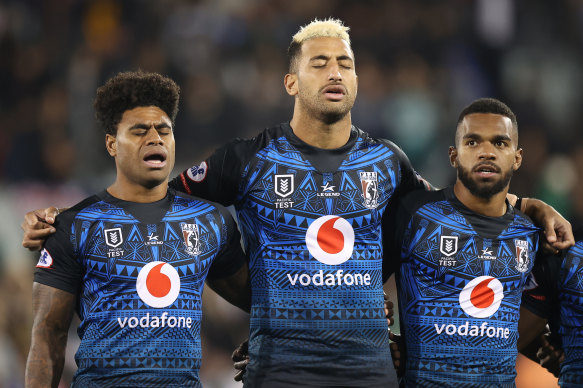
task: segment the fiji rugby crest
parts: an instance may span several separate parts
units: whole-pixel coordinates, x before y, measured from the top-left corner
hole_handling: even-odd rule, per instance
[[[363,204],[366,208],[371,209],[375,209],[378,205],[378,199],[379,195],[378,190],[378,185],[377,172],[360,172],[360,179],[361,183],[363,200]]]

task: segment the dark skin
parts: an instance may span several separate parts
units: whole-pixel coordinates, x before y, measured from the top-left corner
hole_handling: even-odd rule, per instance
[[[168,189],[168,178],[174,164],[174,138],[171,121],[160,108],[152,107],[139,107],[125,111],[118,126],[116,136],[106,135],[106,147],[110,155],[115,159],[117,172],[116,181],[107,189],[109,193],[118,198],[128,201],[145,203],[157,201],[165,197]],[[33,283],[33,310],[34,320],[32,332],[32,342],[27,362],[25,383],[27,387],[57,387],[63,370],[68,331],[75,308],[76,295],[45,285]],[[250,284],[248,266],[244,265],[234,274],[226,278],[206,281],[210,287],[229,302],[246,311],[250,310]],[[153,162],[149,158],[153,153],[162,156]]]
[[[37,283],[33,283],[33,316],[32,339],[26,366],[25,383],[27,387],[57,387],[63,370],[68,331],[73,315],[76,300],[76,296],[65,291]]]
[[[458,170],[458,175],[454,188],[455,195],[464,205],[476,213],[493,217],[499,217],[505,214],[507,210],[506,201],[511,173],[520,167],[522,160],[522,149],[518,148],[518,139],[517,132],[509,118],[501,115],[493,114],[474,113],[466,116],[458,126],[456,136],[456,146],[449,149],[449,156],[451,165]],[[518,350],[525,349],[542,331],[546,325],[546,321],[527,310],[522,308],[520,312]],[[389,338],[393,341],[390,346],[394,366],[400,377],[404,371],[404,364],[401,360],[403,351],[402,336],[391,334]]]

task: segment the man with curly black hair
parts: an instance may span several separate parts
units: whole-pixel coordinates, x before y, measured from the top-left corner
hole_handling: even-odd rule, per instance
[[[175,144],[173,130],[179,99],[179,87],[170,79],[155,73],[127,72],[118,74],[98,89],[95,104],[96,116],[104,130],[107,151],[115,160],[117,173],[115,182],[105,190],[86,199],[55,217],[55,234],[47,239],[34,275],[33,296],[34,319],[31,345],[26,368],[26,387],[58,385],[63,367],[68,329],[75,309],[81,320],[78,332],[81,342],[75,357],[78,367],[72,386],[181,386],[198,387],[201,356],[200,334],[202,291],[205,281],[227,300],[247,310],[250,303],[247,266],[240,244],[240,235],[229,212],[220,205],[168,189],[168,178],[174,164]]]

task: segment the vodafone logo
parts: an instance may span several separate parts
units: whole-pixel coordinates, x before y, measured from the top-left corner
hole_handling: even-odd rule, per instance
[[[490,276],[481,276],[474,279],[467,284],[461,292],[459,298],[459,302],[464,312],[473,317],[478,318],[487,318],[494,314],[498,309],[504,296],[503,291],[503,286],[499,280]]]
[[[139,273],[137,279],[136,286],[139,297],[148,305],[155,308],[161,308],[169,306],[175,301],[179,294],[180,288],[180,278],[175,268],[167,263],[158,261],[146,264]]]
[[[338,216],[328,215],[316,219],[309,227],[306,233],[306,245],[311,255],[317,260],[325,264],[332,265],[338,265],[350,259],[353,251],[355,239],[354,231],[350,223],[346,220]]]

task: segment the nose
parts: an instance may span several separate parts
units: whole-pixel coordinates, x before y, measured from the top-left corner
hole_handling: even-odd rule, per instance
[[[340,72],[340,65],[339,67],[338,63],[332,63],[330,66],[330,71],[328,79],[331,81],[340,81],[342,80],[342,76]]]
[[[496,159],[495,146],[488,142],[483,142],[480,146],[478,157],[482,160],[492,160]]]
[[[164,144],[164,140],[154,126],[151,126],[147,134],[146,141],[148,145],[153,145],[160,144],[160,145]]]

